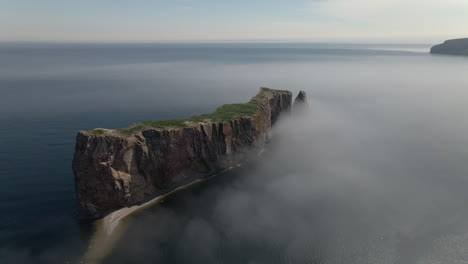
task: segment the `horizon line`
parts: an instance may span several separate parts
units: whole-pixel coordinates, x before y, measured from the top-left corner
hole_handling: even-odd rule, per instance
[[[217,40],[145,40],[132,41],[116,40],[109,41],[75,40],[76,41],[65,40],[0,40],[0,44],[208,44],[251,43],[263,43],[306,44],[345,44],[360,45],[364,44],[371,45],[430,45],[439,44],[439,42],[435,43],[423,42],[413,41],[415,42],[407,41],[371,41],[367,40],[359,41],[340,41],[336,40],[332,41],[316,41],[308,39],[221,39]]]

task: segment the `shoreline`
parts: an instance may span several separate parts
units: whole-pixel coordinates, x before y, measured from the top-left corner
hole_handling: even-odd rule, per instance
[[[188,188],[199,183],[209,180],[226,172],[241,166],[241,164],[237,164],[206,178],[201,179],[197,179],[184,185],[178,187],[173,190],[152,199],[140,205],[135,205],[130,207],[126,207],[113,212],[103,218],[96,220],[94,224],[95,230],[90,240],[89,246],[83,257],[84,263],[91,264],[100,264],[104,258],[108,256],[130,223],[131,216],[143,211],[152,206],[157,204],[165,198],[175,193]]]
[[[119,225],[120,221],[133,214],[143,210],[159,202],[172,194],[195,185],[195,184],[203,182],[220,175],[237,167],[241,167],[241,164],[238,164],[206,178],[197,179],[186,184],[178,187],[164,194],[158,196],[140,205],[135,205],[130,207],[126,207],[113,212],[101,219],[105,231],[108,235],[112,235],[112,234]]]
[[[197,183],[204,181],[206,179],[197,179],[185,185],[180,186],[169,192],[165,194],[156,197],[140,205],[135,205],[130,207],[126,207],[113,212],[100,220],[102,220],[103,228],[107,235],[111,235],[119,225],[120,221],[124,220],[127,217],[139,211],[141,211],[152,205],[156,204],[162,200],[166,197],[176,192],[189,187]]]

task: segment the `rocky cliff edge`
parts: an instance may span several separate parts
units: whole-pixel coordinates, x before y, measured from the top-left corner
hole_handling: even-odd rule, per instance
[[[195,178],[209,176],[235,165],[244,160],[248,153],[259,151],[266,142],[271,128],[281,114],[291,111],[292,95],[289,91],[261,88],[258,94],[245,104],[223,105],[212,114],[195,116],[188,119],[149,121],[138,123],[124,129],[96,129],[89,131],[80,131],[77,136],[73,165],[77,195],[82,216],[94,218],[99,218],[117,209],[143,203],[171,188]]]

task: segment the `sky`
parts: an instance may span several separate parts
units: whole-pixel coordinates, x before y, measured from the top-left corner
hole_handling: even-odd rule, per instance
[[[41,41],[64,42],[155,42],[178,41],[297,41],[334,42],[384,42],[429,43],[452,38],[468,37],[468,0],[287,0],[128,0],[0,0],[0,41]]]

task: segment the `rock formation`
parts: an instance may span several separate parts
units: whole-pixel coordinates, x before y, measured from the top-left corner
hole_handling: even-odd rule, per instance
[[[443,43],[432,47],[430,52],[434,54],[440,54],[457,55],[461,55],[468,56],[468,38],[463,38],[465,39],[458,39],[448,40]]]
[[[135,124],[126,129],[96,129],[89,131],[80,131],[77,136],[73,165],[77,195],[82,215],[86,217],[99,218],[117,209],[143,203],[172,188],[197,178],[209,176],[235,165],[246,159],[248,153],[259,151],[266,142],[271,128],[281,114],[291,110],[292,92],[262,88],[259,93],[247,103],[220,106],[213,114],[196,116],[189,119],[150,121]],[[306,102],[305,93],[301,93],[301,100]]]
[[[307,109],[308,109],[309,105],[308,104],[308,100],[307,95],[305,91],[300,91],[296,98],[295,98],[293,106],[293,110],[296,112],[303,111]]]

